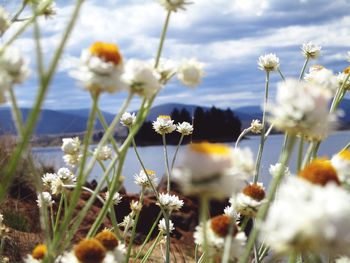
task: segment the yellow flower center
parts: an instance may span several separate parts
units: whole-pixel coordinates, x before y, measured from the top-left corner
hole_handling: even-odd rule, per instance
[[[33,249],[32,253],[32,257],[37,260],[41,260],[44,259],[45,256],[47,252],[47,248],[46,245],[40,244],[38,245]]]
[[[232,218],[226,215],[220,215],[215,217],[214,217],[210,220],[211,224],[211,228],[217,235],[221,237],[225,237],[227,236],[229,232],[229,228],[231,223]],[[235,225],[234,224],[233,232],[233,236],[235,236],[237,234],[238,230],[237,226]]]
[[[159,115],[158,118],[166,120],[171,120],[171,117],[168,115]]]
[[[152,176],[156,174],[155,171],[147,169],[146,168],[147,175],[152,175]]]
[[[98,233],[95,237],[107,250],[112,250],[116,247],[118,246],[118,241],[116,235],[110,231],[106,230],[101,231],[103,232]]]
[[[113,44],[101,42],[95,42],[90,48],[90,53],[100,58],[101,58],[107,62],[110,62],[116,65],[119,65],[122,61],[122,57],[119,50],[118,46]]]
[[[348,150],[344,150],[338,153],[339,157],[340,157],[345,160],[350,161],[350,151]]]
[[[315,159],[301,171],[300,170],[299,176],[305,179],[314,184],[316,184],[324,186],[329,182],[333,182],[339,185],[341,185],[340,184],[335,168],[332,166],[330,161],[326,159]]]
[[[223,144],[215,144],[207,142],[203,142],[201,143],[194,143],[190,145],[190,149],[196,152],[207,154],[223,155],[223,156],[231,154],[230,153],[230,148],[227,146]]]
[[[346,74],[348,74],[350,71],[350,66],[346,68],[343,72]]]
[[[260,201],[264,199],[265,197],[265,192],[263,188],[259,185],[255,183],[247,186],[243,189],[243,194],[244,194],[250,197],[255,200]]]
[[[82,263],[101,263],[103,260],[106,254],[106,250],[104,246],[96,239],[85,239],[81,241],[75,246],[74,251],[76,258]]]

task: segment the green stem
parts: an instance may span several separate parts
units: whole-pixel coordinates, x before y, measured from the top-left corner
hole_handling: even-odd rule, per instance
[[[221,262],[222,263],[228,263],[230,259],[230,253],[233,236],[233,231],[234,227],[233,227],[235,223],[235,218],[231,217],[231,219],[228,233],[225,239],[225,242],[223,256]]]
[[[14,116],[14,120],[16,127],[17,132],[18,130],[18,135],[21,136],[22,136],[23,132],[23,121],[22,114],[18,106],[17,101],[15,96],[14,91],[11,87],[9,90],[9,91],[12,108],[13,116]]]
[[[237,148],[239,143],[244,136],[251,131],[251,130],[250,126],[249,128],[243,130],[237,139],[235,144],[235,148]]]
[[[202,225],[203,237],[203,243],[202,250],[203,248],[204,259],[203,257],[204,262],[207,262],[209,253],[208,239],[206,225],[208,218],[208,207],[209,201],[207,197],[206,196],[202,196],[201,198],[200,196],[200,221]]]
[[[268,100],[269,84],[269,71],[266,71],[265,93],[264,101],[264,105],[262,121],[262,128],[260,140],[260,143],[258,151],[256,163],[255,172],[253,180],[254,183],[257,183],[259,175],[259,171],[260,169],[263,151],[265,142],[266,122],[266,109]]]
[[[56,232],[58,224],[61,214],[62,208],[64,197],[64,193],[61,194],[61,195],[59,204],[56,216],[56,218],[54,226],[54,235]]]
[[[24,10],[27,4],[27,1],[23,1],[19,9],[11,19],[11,23],[12,23],[16,22],[18,18]]]
[[[163,234],[162,231],[160,231],[151,247],[148,250],[146,254],[143,259],[142,259],[140,263],[143,263],[148,262],[148,258],[150,257],[158,243]]]
[[[298,151],[297,166],[297,172],[299,172],[302,166],[302,161],[304,146],[304,138],[301,134],[302,137],[300,138]]]
[[[296,252],[292,252],[289,257],[288,259],[288,263],[296,263],[297,257],[297,253]]]
[[[170,172],[169,161],[167,147],[166,139],[165,134],[162,134],[163,147],[164,151],[164,157],[166,169],[167,181],[167,193],[171,192],[170,191],[171,176]]]
[[[170,263],[170,247],[171,243],[170,234],[170,212],[168,211],[166,211],[165,223],[166,225],[166,261],[164,262],[169,263]]]
[[[169,10],[167,14],[166,18],[161,35],[160,42],[157,52],[155,63],[154,67],[157,68],[159,64],[161,55],[163,48],[164,43],[166,36],[167,31],[170,19],[170,16],[172,11]]]
[[[306,58],[301,71],[299,76],[299,80],[302,80],[303,77],[308,63],[309,61],[309,57]]]
[[[349,149],[350,147],[350,141],[349,143],[340,151],[344,151]]]
[[[269,191],[266,202],[261,208],[258,213],[256,218],[258,222],[262,222],[265,218],[268,212],[271,202],[274,200],[277,189],[284,175],[284,171],[283,167],[287,167],[294,146],[295,140],[295,136],[291,135],[288,140],[286,149],[282,153],[280,158],[281,168],[271,182],[269,186]],[[259,229],[255,227],[250,234],[244,255],[240,258],[239,263],[244,263],[248,262],[251,250],[252,250],[255,244],[255,241],[259,233]]]
[[[281,68],[278,68],[278,72],[281,77],[284,82],[285,80],[285,78],[280,69]]]
[[[171,166],[171,171],[174,167],[174,166],[178,152],[183,140],[184,136],[182,133],[181,136],[179,140],[179,142],[176,148],[172,161]]]

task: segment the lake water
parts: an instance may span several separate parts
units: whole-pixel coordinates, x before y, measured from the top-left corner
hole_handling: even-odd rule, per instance
[[[271,135],[266,142],[262,159],[261,176],[259,181],[263,181],[266,186],[268,184],[270,177],[268,170],[270,164],[275,164],[278,160],[284,137],[283,135]],[[154,170],[160,178],[164,173],[165,169],[162,146],[147,146],[137,148],[147,169]],[[342,149],[346,144],[350,142],[350,131],[340,131],[328,137],[321,145],[319,153],[320,156],[326,156],[330,157],[335,153]],[[123,170],[123,174],[125,178],[124,184],[128,192],[138,192],[139,188],[134,183],[134,175],[140,171],[141,167],[137,159],[133,148],[130,148],[128,152]],[[52,165],[57,169],[64,166],[62,158],[63,155],[60,147],[46,147],[44,148],[33,148],[33,152],[37,160],[48,165]],[[240,147],[249,147],[256,155],[260,141],[260,136],[251,136],[247,139],[240,142]],[[98,180],[102,173],[101,169],[97,164],[89,177],[90,180],[94,179]],[[177,146],[168,146],[169,158],[171,160]],[[295,166],[296,160],[294,153],[290,163],[290,167],[293,172]],[[234,143],[228,145],[234,146]],[[181,147],[179,153],[181,155]]]

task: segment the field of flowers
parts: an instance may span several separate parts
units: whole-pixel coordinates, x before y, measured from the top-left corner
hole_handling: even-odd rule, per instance
[[[20,164],[25,158],[27,173],[32,174],[37,196],[37,203],[40,213],[40,226],[43,234],[42,243],[32,245],[33,251],[23,258],[23,262],[90,263],[134,262],[177,262],[170,254],[173,250],[172,235],[176,227],[171,217],[185,205],[181,196],[194,197],[199,201],[198,226],[194,230],[189,262],[196,262],[350,262],[350,149],[350,142],[328,159],[318,156],[318,150],[323,140],[337,128],[338,107],[350,87],[350,67],[335,76],[331,70],[319,65],[309,67],[309,62],[321,55],[321,47],[311,42],[302,44],[301,52],[305,59],[298,79],[287,78],[280,68],[279,58],[274,54],[266,54],[258,57],[258,66],[266,77],[262,120],[252,120],[250,127],[243,130],[234,147],[206,142],[192,143],[182,147],[183,138],[193,133],[193,123],[184,122],[175,124],[168,115],[160,115],[153,123],[153,129],[163,140],[165,171],[166,185],[162,191],[157,188],[158,176],[143,163],[134,138],[148,114],[159,92],[175,77],[188,88],[196,88],[205,76],[203,64],[194,59],[185,59],[179,64],[161,58],[172,14],[192,7],[187,0],[159,0],[166,14],[157,54],[152,62],[133,59],[126,60],[115,43],[95,42],[81,52],[80,66],[69,73],[91,96],[91,110],[84,138],[64,138],[61,146],[66,166],[52,172],[40,173],[28,150],[33,132],[65,47],[85,1],[77,0],[72,15],[67,23],[58,46],[49,62],[43,55],[40,26],[37,20],[42,16],[55,16],[55,7],[52,0],[24,0],[17,13],[9,14],[0,6],[0,33],[3,37],[14,24],[17,30],[0,45],[0,103],[10,102],[18,134],[12,152],[0,151],[0,202],[4,203],[8,196],[8,191],[16,176]],[[29,116],[24,124],[13,88],[25,81],[29,75],[28,61],[13,44],[19,36],[29,29],[33,30],[37,62],[38,92]],[[117,222],[118,205],[124,197],[119,193],[123,182],[122,170],[128,150],[135,151],[142,169],[134,178],[140,189],[138,200],[130,202],[130,212],[121,222]],[[271,182],[268,187],[259,182],[261,162],[265,143],[273,129],[285,133],[285,138],[279,160],[270,166]],[[136,245],[137,229],[146,194],[152,194],[161,212],[140,244]],[[109,126],[100,111],[101,94],[124,92],[129,95]],[[77,241],[74,238],[80,225],[95,202],[102,204],[84,238]],[[260,144],[256,159],[249,148],[240,148],[240,140],[249,133],[260,134]],[[3,245],[7,238],[8,227],[0,206],[0,262],[10,262]],[[105,133],[93,152],[89,150],[96,118],[104,125]],[[104,172],[94,190],[86,186],[86,181],[95,165],[101,166]],[[168,156],[166,135],[174,132],[181,134],[174,156]],[[229,201],[221,215],[211,217],[209,204],[211,200]],[[113,133],[119,122],[129,130],[128,136],[121,145],[114,140]],[[269,98],[270,74],[279,74],[276,99]],[[142,98],[136,115],[125,111],[134,97]],[[80,197],[88,192],[89,196],[84,206],[77,210]],[[294,151],[297,156],[297,167],[287,167]],[[113,223],[111,228],[101,228],[106,217]],[[22,11],[32,9],[32,16],[22,19]],[[171,184],[177,184],[180,194],[174,194]],[[350,61],[350,51],[344,59]],[[101,192],[106,186],[108,191]]]

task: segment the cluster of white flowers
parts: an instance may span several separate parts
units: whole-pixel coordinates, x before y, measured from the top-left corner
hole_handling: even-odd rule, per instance
[[[221,256],[224,250],[225,242],[227,236],[229,232],[229,227],[231,224],[232,218],[226,215],[222,215],[213,218],[207,221],[204,226],[201,224],[196,227],[194,234],[195,243],[200,246],[202,246],[204,242],[203,231],[202,227],[206,227],[207,239],[208,251],[206,251],[210,257]],[[231,243],[230,252],[230,259],[233,261],[237,260],[243,254],[246,242],[246,237],[244,233],[238,231],[238,228],[234,223],[233,236]]]
[[[171,195],[167,193],[160,193],[158,197],[159,201],[159,204],[157,201],[157,205],[160,205],[164,207],[164,209],[165,209],[171,212],[173,211],[177,211],[181,209],[184,203],[182,199],[181,201],[178,196],[174,195]]]
[[[327,69],[322,66],[315,65],[317,66],[314,66],[310,67],[309,73],[305,75],[304,79],[308,82],[312,83],[328,90],[334,95],[336,92],[339,86],[337,78],[333,73],[332,71]]]
[[[104,161],[112,159],[112,153],[113,155],[112,149],[108,146],[104,146],[100,148],[96,148],[94,151],[94,155],[98,161]]]
[[[176,12],[180,9],[185,10],[184,6],[192,3],[185,0],[159,0],[159,2],[166,10]]]
[[[37,195],[37,203],[38,207],[42,207],[44,205],[48,207],[52,206],[54,204],[54,200],[52,200],[52,197],[50,193],[48,192],[42,192],[42,193]]]
[[[5,92],[9,90],[15,84],[22,83],[29,75],[29,70],[26,62],[17,48],[11,46],[4,49],[0,47],[0,104],[5,102]]]
[[[303,53],[304,57],[312,59],[316,59],[320,55],[322,47],[312,43],[313,42],[310,42],[302,44],[301,51],[302,49],[302,55]]]
[[[277,253],[285,253],[298,251],[302,252],[305,251],[317,253],[324,253],[332,256],[341,255],[349,255],[350,237],[350,194],[335,184],[331,182],[323,186],[312,184],[302,178],[298,178],[291,176],[281,186],[279,190],[279,195],[276,201],[272,205],[269,211],[266,219],[261,228],[263,234],[262,237],[266,243]]]
[[[164,233],[168,232],[167,231],[166,226],[166,222],[164,218],[163,218],[159,221],[158,226],[159,231],[163,232]],[[173,230],[174,231],[175,229],[174,224],[170,219],[169,221],[169,231],[171,234]]]
[[[263,126],[261,122],[259,121],[261,120],[256,119],[252,120],[252,121],[250,125],[250,128],[249,128],[251,132],[257,134],[261,133],[261,132],[263,128]]]
[[[186,122],[181,122],[183,123],[178,123],[177,126],[176,130],[180,133],[185,136],[189,135],[193,133],[193,127],[190,123]]]
[[[157,117],[157,120],[152,123],[153,127],[153,128],[157,133],[162,135],[172,133],[175,129],[176,131],[177,126],[175,125],[173,120],[171,120],[170,116],[166,115],[161,115]]]
[[[114,205],[117,205],[121,202],[122,196],[117,192],[113,194],[112,200]],[[109,198],[109,192],[108,190],[105,194],[105,200],[108,200]]]
[[[134,175],[135,183],[143,188],[152,188],[152,185],[155,186],[157,181],[157,178],[155,172],[151,170],[146,170],[147,174],[146,174],[144,170],[140,170],[139,174]]]
[[[174,181],[179,184],[184,194],[195,195],[204,195],[219,199],[229,197],[239,192],[244,186],[246,181],[254,172],[254,162],[252,152],[248,149],[234,149],[222,144],[215,144],[205,142],[201,143],[194,143],[186,147],[180,159],[180,166],[173,170],[172,176]]]
[[[336,122],[336,116],[329,113],[329,104],[331,97],[331,93],[326,89],[312,83],[291,79],[287,79],[286,81],[278,84],[277,91],[276,103],[269,103],[267,109],[270,114],[269,120],[277,129],[295,134],[300,133],[314,139],[320,139],[325,138],[334,127]]]
[[[63,192],[65,185],[71,185],[75,184],[76,180],[76,178],[74,174],[67,168],[61,168],[57,171],[57,175],[56,173],[47,173],[42,176],[42,181],[43,185],[46,190],[51,192],[51,194],[56,195],[60,194]]]
[[[75,167],[80,161],[82,157],[82,155],[80,153],[80,147],[81,143],[79,138],[77,137],[73,138],[63,138],[62,141],[63,142],[61,148],[64,153],[63,159],[66,164],[72,167]]]
[[[203,71],[204,66],[203,63],[198,62],[196,59],[191,59],[189,60],[184,60],[180,67],[178,68],[177,72],[177,76],[183,85],[193,88],[197,86],[201,83],[201,79],[202,79],[204,75],[204,69]]]
[[[279,59],[275,54],[271,53],[270,54],[266,54],[259,57],[258,62],[258,68],[260,69],[268,72],[273,71],[277,71],[279,67],[280,63],[279,64]]]
[[[9,15],[6,11],[1,5],[0,7],[0,36],[7,30],[10,25],[10,22]]]
[[[128,127],[132,127],[130,126],[134,125],[136,118],[135,113],[130,114],[129,112],[124,112],[122,116],[120,122],[123,126]]]
[[[339,181],[347,185],[348,186],[350,186],[350,151],[348,150],[344,150],[336,154],[332,157],[331,162],[332,165],[335,169],[336,170]]]

